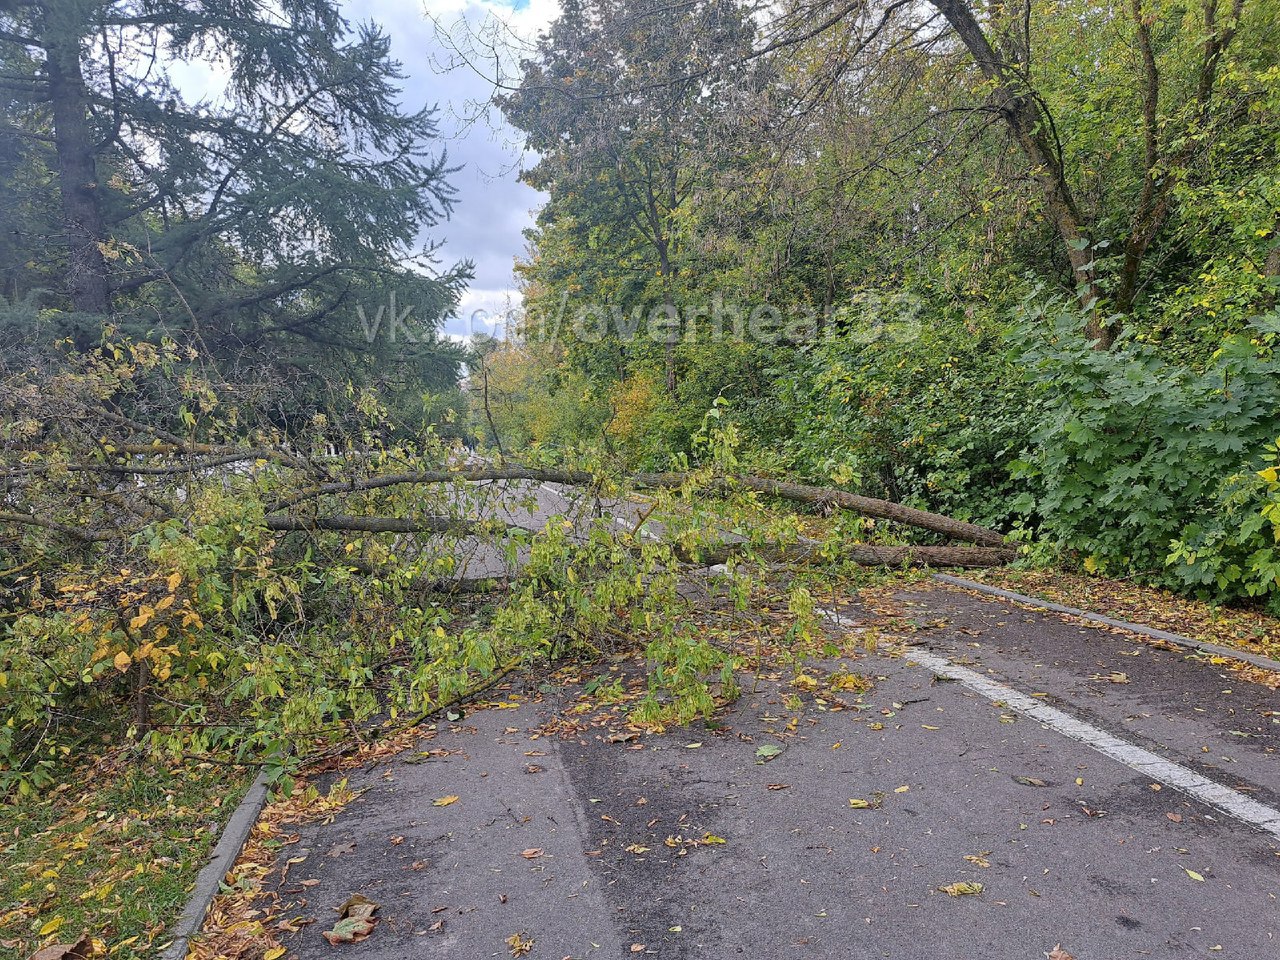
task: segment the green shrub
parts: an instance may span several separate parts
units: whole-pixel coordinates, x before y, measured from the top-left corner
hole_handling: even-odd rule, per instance
[[[1274,449],[1280,400],[1280,366],[1273,352],[1280,316],[1256,319],[1247,335],[1227,336],[1202,368],[1169,363],[1157,347],[1124,338],[1110,352],[1092,350],[1081,335],[1082,319],[1071,309],[1051,305],[1027,308],[1014,336],[1035,384],[1038,422],[1026,457],[1017,464],[1014,475],[1029,485],[1017,503],[1050,542],[1083,555],[1085,569],[1116,575],[1144,574],[1172,587],[1193,588],[1208,599],[1276,595],[1274,537],[1265,520],[1275,516],[1274,503],[1261,503],[1274,495],[1247,478],[1263,467],[1267,449]]]

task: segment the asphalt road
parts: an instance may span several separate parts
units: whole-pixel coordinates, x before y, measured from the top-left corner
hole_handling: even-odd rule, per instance
[[[870,693],[789,713],[775,684],[744,696],[714,724],[625,739],[622,710],[601,707],[575,684],[497,690],[501,703],[441,728],[393,761],[347,775],[365,793],[330,822],[307,826],[289,856],[302,856],[280,887],[287,914],[316,920],[284,942],[302,958],[504,958],[525,945],[532,960],[635,957],[776,960],[816,958],[1043,958],[1058,944],[1078,960],[1202,957],[1280,959],[1280,696],[1209,664],[1119,634],[939,586],[900,595],[922,628],[904,655],[866,654],[848,666],[876,680]],[[380,903],[380,921],[367,941],[330,947],[320,935],[337,919],[336,907],[358,892]],[[856,632],[875,619],[867,610],[832,611],[832,633]],[[1213,781],[1208,803],[1175,786],[1187,777]],[[942,889],[961,882],[981,885],[981,893],[953,896]],[[561,513],[556,490],[543,490],[542,510]],[[1131,752],[1116,760],[1104,747],[1121,741]],[[756,752],[765,744],[783,751],[767,763]]]

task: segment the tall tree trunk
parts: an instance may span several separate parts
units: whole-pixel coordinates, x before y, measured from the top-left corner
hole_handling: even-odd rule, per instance
[[[1031,166],[1031,174],[1040,189],[1048,216],[1064,244],[1075,282],[1078,299],[1089,314],[1085,332],[1097,349],[1108,350],[1119,332],[1116,326],[1105,323],[1099,308],[1101,296],[1095,273],[1095,251],[1067,180],[1049,120],[1013,66],[995,52],[969,4],[963,0],[931,0],[932,4],[954,29],[984,75],[993,85],[990,100],[1006,122]]]
[[[665,309],[672,324],[671,328],[667,331],[664,346],[664,360],[666,389],[671,398],[675,397],[677,387],[676,364],[676,344],[679,332],[676,326],[677,310],[675,306],[668,244],[665,238],[660,238],[658,248]]]
[[[52,111],[65,239],[69,260],[67,283],[75,310],[99,314],[108,312],[110,299],[105,258],[100,245],[107,237],[100,205],[93,136],[88,113],[88,95],[80,65],[80,39],[84,32],[84,4],[62,0],[44,0],[46,68]]]

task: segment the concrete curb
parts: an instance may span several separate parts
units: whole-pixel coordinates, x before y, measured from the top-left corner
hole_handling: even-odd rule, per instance
[[[175,940],[160,953],[160,960],[183,960],[187,953],[189,939],[199,933],[212,900],[220,890],[221,882],[238,857],[266,802],[268,794],[268,774],[264,766],[227,822],[209,860],[198,874],[193,891],[172,930]]]
[[[933,574],[933,580],[1075,617],[1083,620],[1120,628],[1137,634],[1167,641],[1201,653],[1221,656],[1253,665],[1268,670],[1280,672],[1280,661],[1228,647],[1188,638],[1162,630],[1051,602],[946,574]]]

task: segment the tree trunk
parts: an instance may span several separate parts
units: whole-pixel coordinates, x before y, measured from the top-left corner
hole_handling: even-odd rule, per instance
[[[1030,164],[1032,177],[1039,187],[1048,215],[1064,245],[1076,284],[1077,297],[1089,316],[1086,325],[1086,334],[1098,350],[1108,350],[1114,342],[1119,328],[1106,323],[1099,310],[1101,295],[1095,272],[1095,251],[1066,178],[1056,143],[1051,136],[1052,125],[1030,90],[1024,89],[1025,83],[994,50],[968,3],[961,0],[931,0],[932,5],[939,11],[959,36],[985,77],[994,84],[990,100],[1006,122]]]
[[[75,9],[82,5],[61,0],[47,0],[44,4],[46,68],[52,113],[66,248],[68,253],[68,287],[74,308],[80,312],[103,314],[108,313],[110,300],[106,261],[100,246],[106,235],[101,209],[92,131],[88,113],[88,95],[81,69],[79,47],[84,24],[78,22]]]
[[[856,543],[840,548],[839,556],[863,566],[915,566],[984,568],[1006,564],[1017,558],[1017,551],[1011,548],[993,547],[878,545]],[[817,541],[803,540],[798,544],[778,551],[776,555],[779,560],[802,561],[811,558],[821,545]],[[740,547],[733,544],[724,544],[698,557],[698,563],[709,565],[724,562],[739,551]]]
[[[793,502],[817,505],[832,505],[874,518],[888,520],[931,531],[960,541],[995,547],[1007,547],[1003,534],[985,527],[885,500],[863,496],[831,488],[812,486],[747,475],[717,481],[713,486],[722,489],[734,483],[753,490]],[[393,474],[353,481],[335,481],[314,486],[270,506],[267,513],[276,513],[320,496],[364,492],[399,485],[420,485],[488,480],[531,481],[579,486],[588,486],[597,480],[590,472],[526,467],[467,467],[462,469]],[[640,488],[677,489],[689,482],[688,474],[678,472],[630,474],[625,478]]]
[[[664,237],[658,245],[665,309],[670,320],[674,325],[677,315],[673,292],[672,278],[670,274],[670,262],[668,245]],[[679,331],[673,328],[667,331],[664,346],[664,362],[666,390],[671,397],[675,398],[677,385],[675,348]]]
[[[835,489],[804,485],[753,476],[737,477],[739,483],[747,488],[794,502],[822,505],[828,504],[853,511],[864,516],[893,521],[938,533],[957,540],[986,546],[999,547],[1005,545],[1005,537],[997,531],[941,515],[909,507],[890,501],[858,495]]]

